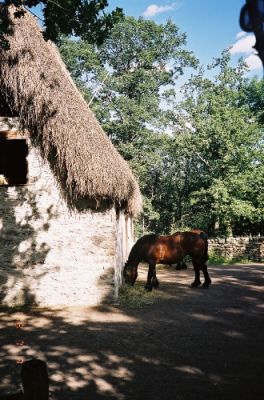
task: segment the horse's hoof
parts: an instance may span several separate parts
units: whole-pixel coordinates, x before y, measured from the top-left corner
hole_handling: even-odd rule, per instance
[[[152,282],[152,287],[157,288],[159,287],[159,282],[160,281],[156,280]]]
[[[150,292],[152,291],[152,286],[148,285],[144,285],[146,286],[144,287],[145,291]]]
[[[202,288],[209,288],[211,283],[212,282],[204,282],[202,286]]]
[[[192,288],[198,288],[201,284],[201,282],[194,282],[189,286]]]

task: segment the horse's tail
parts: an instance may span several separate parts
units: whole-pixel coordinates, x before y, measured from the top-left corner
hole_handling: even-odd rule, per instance
[[[208,236],[205,232],[201,232],[200,235],[200,236],[203,240],[205,245],[204,254],[204,262],[207,262],[209,258],[208,251]]]

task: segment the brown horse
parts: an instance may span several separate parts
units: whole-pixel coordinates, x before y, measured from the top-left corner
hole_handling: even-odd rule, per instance
[[[158,287],[159,283],[156,274],[156,264],[163,264],[172,265],[182,260],[187,255],[191,256],[195,272],[195,279],[191,286],[194,287],[201,285],[200,276],[200,270],[203,272],[205,280],[202,287],[209,287],[211,280],[208,273],[206,264],[205,264],[208,259],[208,249],[207,236],[192,232],[178,232],[170,236],[160,236],[155,234],[145,235],[138,240],[132,248],[127,261],[124,267],[124,278],[126,283],[134,285],[137,278],[137,272],[138,264],[143,261],[149,264],[149,269],[145,288],[147,291],[151,291],[153,287]]]

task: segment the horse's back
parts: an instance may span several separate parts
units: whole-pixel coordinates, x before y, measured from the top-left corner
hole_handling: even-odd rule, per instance
[[[191,232],[177,232],[172,235],[163,235],[151,234],[145,235],[139,238],[131,250],[128,261],[128,264],[135,264],[141,261],[168,264],[173,264],[183,259],[187,255],[198,258],[205,258],[206,250],[206,240],[203,238],[201,233]]]
[[[194,256],[203,254],[205,251],[205,241],[200,234],[193,232],[178,232],[172,235],[156,235],[154,234],[146,235],[139,239],[138,244],[138,248],[141,248],[141,253],[145,260],[150,259],[156,260],[157,262],[164,263],[173,263],[177,262],[181,260],[187,255]]]
[[[171,235],[157,235],[150,239],[154,239],[153,240],[148,249],[148,251],[145,255],[145,261],[152,261],[156,263],[165,264],[172,264],[183,258],[184,255],[179,240]]]

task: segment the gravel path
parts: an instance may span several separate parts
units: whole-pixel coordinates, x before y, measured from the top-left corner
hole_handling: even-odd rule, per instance
[[[107,305],[98,309],[82,308],[74,308],[61,310],[37,310],[28,312],[6,311],[0,309],[0,369],[1,374],[0,387],[0,395],[19,388],[19,376],[20,366],[17,362],[35,357],[46,360],[49,368],[51,400],[104,400],[109,399],[142,400],[264,400],[264,265],[257,264],[246,265],[214,266],[209,267],[213,283],[209,290],[188,288],[193,279],[193,272],[190,268],[184,271],[176,271],[169,267],[158,269],[161,295],[156,303],[141,309],[120,309]],[[142,286],[146,276],[146,268],[140,267],[139,282]]]

